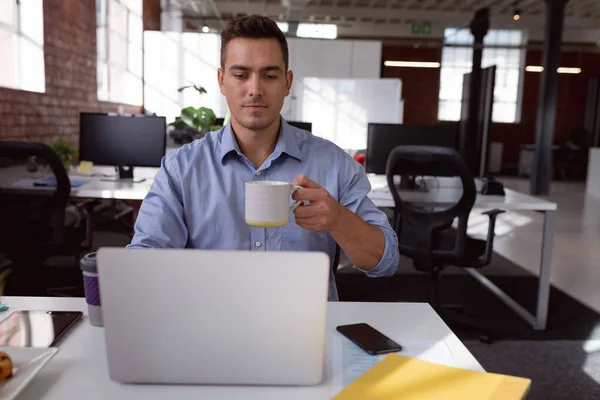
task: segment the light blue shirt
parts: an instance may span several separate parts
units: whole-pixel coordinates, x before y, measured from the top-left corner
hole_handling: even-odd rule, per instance
[[[135,234],[129,248],[183,248],[267,251],[275,250],[298,251],[324,251],[333,261],[337,244],[328,232],[311,232],[296,225],[293,213],[288,224],[280,228],[256,228],[245,223],[244,196],[246,181],[269,180],[290,182],[302,173],[325,189],[343,205],[366,221],[379,227],[385,235],[385,250],[377,266],[364,274],[370,277],[390,276],[395,272],[399,261],[397,236],[390,226],[386,215],[376,207],[367,196],[371,188],[363,167],[344,151],[329,141],[314,136],[309,132],[293,127],[282,118],[280,133],[274,152],[258,168],[241,153],[232,131],[230,124],[166,155],[151,187],[141,206],[135,226]],[[329,300],[339,299],[332,270],[329,287]]]

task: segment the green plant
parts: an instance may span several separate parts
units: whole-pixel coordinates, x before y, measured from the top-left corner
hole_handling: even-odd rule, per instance
[[[60,139],[60,138],[51,142],[49,145],[52,149],[58,156],[65,167],[68,170],[74,159],[77,153],[75,146],[74,147],[69,139]]]
[[[208,132],[214,125],[216,120],[216,116],[214,112],[211,108],[203,107],[197,107],[189,106],[182,109],[180,119],[179,119],[169,124],[173,126],[177,129],[185,129],[189,128],[193,129],[202,135]],[[178,93],[192,87],[194,90],[198,91],[200,95],[207,93],[203,87],[195,85],[187,85],[178,89]]]

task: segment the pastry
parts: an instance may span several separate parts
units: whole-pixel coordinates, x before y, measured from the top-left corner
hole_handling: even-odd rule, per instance
[[[12,376],[13,368],[12,360],[8,354],[4,352],[0,352],[0,382],[2,382],[8,378]]]

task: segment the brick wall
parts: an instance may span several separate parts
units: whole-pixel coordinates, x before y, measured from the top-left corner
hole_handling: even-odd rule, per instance
[[[402,82],[402,96],[405,102],[404,107],[403,119],[405,124],[426,124],[437,123],[439,87],[440,83],[440,70],[431,68],[401,68],[384,66],[382,74],[383,78],[399,78]],[[384,45],[382,51],[383,60],[430,62],[441,62],[442,48],[417,48],[410,46],[403,47]]]
[[[160,0],[143,0],[143,16],[144,22],[143,27],[144,31],[151,30],[160,30],[161,20],[161,7]]]
[[[0,140],[5,139],[37,141],[47,142],[59,137],[71,139],[74,144],[78,146],[79,112],[119,112],[119,105],[97,101],[96,64],[96,33],[95,0],[44,0],[44,24],[46,89],[46,93],[36,93],[0,88]],[[123,106],[122,111],[128,113],[142,113],[142,107]]]

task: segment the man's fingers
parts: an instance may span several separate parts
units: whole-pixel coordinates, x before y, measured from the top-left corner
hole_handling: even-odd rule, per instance
[[[316,189],[307,188],[303,188],[296,190],[291,197],[295,200],[318,201],[326,199],[327,193],[324,189],[320,188]]]
[[[314,204],[315,203],[311,204],[302,206],[304,207],[299,207],[294,210],[294,212],[296,219],[302,219],[324,214],[326,211],[322,203]]]
[[[306,188],[317,189],[322,187],[307,177],[303,174],[299,174],[291,183],[293,185],[297,185]]]
[[[322,224],[314,224],[310,223],[300,222],[297,221],[296,224],[300,227],[307,230],[314,232],[318,232],[324,230],[324,225]]]

